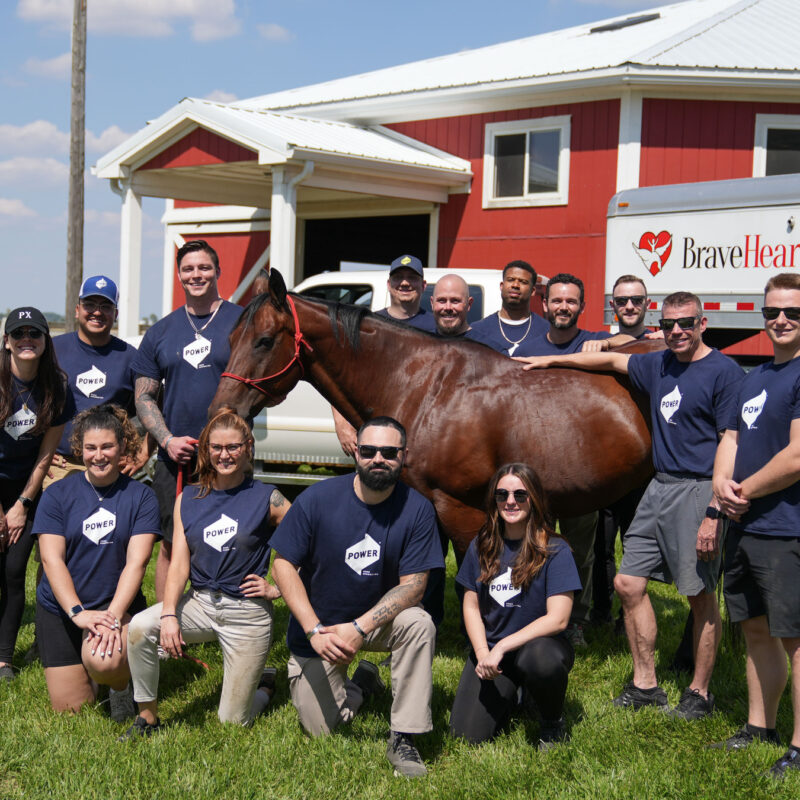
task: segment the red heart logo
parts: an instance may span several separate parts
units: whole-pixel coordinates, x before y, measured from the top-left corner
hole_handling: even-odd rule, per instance
[[[645,232],[640,238],[639,243],[633,246],[647,268],[653,276],[657,275],[664,267],[671,253],[672,245],[672,236],[667,230],[663,230],[656,235],[650,231]]]

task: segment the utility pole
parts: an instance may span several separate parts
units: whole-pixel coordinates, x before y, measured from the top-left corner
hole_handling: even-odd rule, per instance
[[[85,153],[85,97],[87,0],[74,0],[72,42],[70,153],[70,175],[68,209],[65,320],[65,331],[75,331],[74,309],[77,303],[83,272],[84,185]]]

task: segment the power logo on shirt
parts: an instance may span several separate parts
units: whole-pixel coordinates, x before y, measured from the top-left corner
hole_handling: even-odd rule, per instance
[[[5,423],[4,428],[5,432],[15,440],[17,440],[36,425],[37,418],[35,413],[23,407],[14,414],[8,417]]]
[[[116,518],[115,514],[105,508],[101,508],[88,518],[83,521],[82,526],[83,535],[85,536],[96,545],[100,544],[102,539],[110,534],[115,530],[116,524]],[[111,544],[112,542],[108,541],[101,544]]]
[[[754,427],[757,419],[763,411],[768,396],[765,388],[759,395],[746,401],[743,405],[741,411],[742,419],[751,431]]]
[[[365,534],[364,538],[346,550],[345,555],[345,563],[359,575],[366,576],[374,575],[378,573],[365,571],[367,567],[380,560],[380,544],[373,539],[369,534]]]
[[[91,397],[94,391],[103,389],[106,384],[106,374],[93,364],[91,369],[78,375],[77,375],[75,384],[77,389],[83,393],[85,397]]]
[[[197,370],[211,352],[211,341],[199,335],[183,348],[183,358]]]
[[[506,607],[512,599],[521,594],[521,589],[513,585],[511,578],[512,568],[509,566],[505,572],[498,576],[489,583],[488,587],[490,595],[501,607]],[[512,603],[511,606],[518,605]]]
[[[668,424],[675,424],[671,419],[679,409],[682,398],[682,396],[677,385],[673,391],[663,397],[660,403],[660,412]]]
[[[227,543],[236,536],[238,529],[238,522],[223,513],[218,520],[203,529],[203,539],[206,544],[220,552],[231,550],[233,546],[228,547]]]

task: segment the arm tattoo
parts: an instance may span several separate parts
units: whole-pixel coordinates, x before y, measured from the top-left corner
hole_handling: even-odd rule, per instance
[[[372,611],[372,619],[376,626],[381,626],[391,621],[402,611],[418,603],[422,598],[427,580],[427,572],[410,575],[411,580],[393,587],[380,599]]]
[[[137,415],[143,426],[160,445],[170,434],[158,405],[157,398],[160,387],[160,381],[144,376],[137,376],[135,384],[135,402]]]
[[[270,503],[272,507],[276,508],[280,508],[286,503],[286,499],[279,490],[275,489],[271,495],[270,499]]]

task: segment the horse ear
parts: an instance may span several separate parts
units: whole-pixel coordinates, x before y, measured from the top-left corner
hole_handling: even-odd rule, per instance
[[[283,278],[280,273],[275,269],[270,269],[268,281],[268,290],[270,294],[273,305],[278,309],[282,309],[286,303],[287,289]]]
[[[266,292],[269,290],[269,274],[267,270],[261,269],[253,282],[252,289],[253,287],[253,295],[257,296]]]

